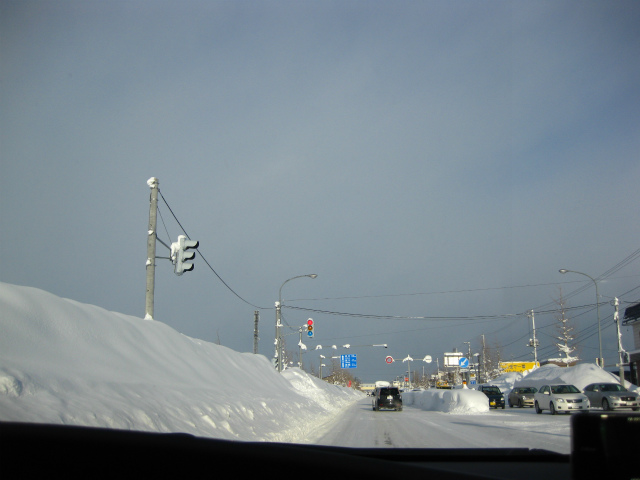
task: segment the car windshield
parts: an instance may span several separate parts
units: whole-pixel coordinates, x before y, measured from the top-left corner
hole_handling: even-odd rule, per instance
[[[552,386],[550,391],[554,394],[571,394],[580,393],[580,389],[579,391],[575,386],[571,385],[560,385],[556,386]]]
[[[521,388],[520,390],[519,388],[519,393],[524,394],[532,394],[536,393],[537,390],[534,388]]]
[[[554,394],[577,394],[587,385],[620,381],[637,392],[639,321],[624,315],[638,302],[640,171],[640,1],[483,0],[159,0],[6,0],[0,3],[0,321],[0,422],[22,422],[189,435],[233,441],[375,449],[512,448],[571,454],[571,422],[549,395],[514,396],[552,385]],[[574,406],[603,413],[603,402],[588,399]]]

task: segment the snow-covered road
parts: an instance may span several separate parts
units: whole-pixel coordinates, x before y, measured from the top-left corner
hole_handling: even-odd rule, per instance
[[[313,438],[308,439],[310,443],[338,446],[365,448],[373,447],[384,448],[525,448],[544,449],[560,453],[569,454],[571,449],[570,432],[570,415],[560,415],[552,416],[547,413],[538,416],[532,408],[518,409],[492,410],[487,413],[461,415],[424,410],[406,405],[402,412],[388,411],[374,412],[371,407],[371,401],[368,397],[349,407],[341,416],[325,427]]]

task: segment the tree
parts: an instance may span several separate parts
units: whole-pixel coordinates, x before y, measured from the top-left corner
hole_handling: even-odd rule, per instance
[[[500,367],[500,363],[502,359],[502,349],[498,344],[488,345],[483,334],[481,337],[481,342],[480,371],[480,382],[487,382],[499,376],[503,373]]]
[[[556,338],[559,341],[555,344],[560,354],[559,361],[567,366],[576,362],[580,359],[576,356],[570,355],[576,351],[576,347],[574,343],[575,337],[574,332],[574,328],[571,324],[566,311],[566,301],[563,297],[561,287],[559,290],[559,298],[553,301],[559,306],[556,316],[558,323],[557,328],[558,334]]]

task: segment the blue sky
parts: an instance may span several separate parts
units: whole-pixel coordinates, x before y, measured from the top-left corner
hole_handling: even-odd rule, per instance
[[[272,357],[275,316],[273,306],[283,281],[295,276],[317,272],[317,279],[299,278],[283,287],[284,304],[312,310],[284,310],[289,325],[301,325],[312,315],[318,328],[314,344],[390,345],[382,355],[369,346],[350,350],[361,358],[355,374],[365,380],[398,375],[403,364],[384,365],[384,356],[431,355],[478,345],[480,336],[502,348],[506,359],[529,359],[529,325],[522,312],[551,304],[561,289],[566,296],[591,282],[585,276],[558,274],[561,267],[600,276],[638,250],[640,62],[640,8],[636,2],[325,1],[90,2],[6,1],[0,7],[0,237],[4,252],[0,265],[0,281],[46,289],[54,294],[140,317],[144,315],[146,236],[149,208],[148,177],[157,176],[164,198],[227,288],[200,258],[194,271],[177,278],[167,260],[157,262],[155,317],[187,335],[221,343],[239,351],[253,350],[253,310],[260,310],[260,353]],[[640,299],[638,261],[634,258],[599,283],[602,303],[620,295],[624,306]],[[594,309],[575,310],[583,358],[597,357]],[[161,200],[159,235],[166,243],[183,232]],[[553,313],[535,316],[548,357],[558,355],[553,348]],[[601,307],[607,361],[617,356],[609,305]],[[567,300],[572,308],[595,303],[595,290],[588,287]],[[471,317],[466,320],[434,320],[428,317]],[[291,335],[286,345],[294,351],[298,335]],[[315,350],[304,358],[318,367]],[[365,315],[423,318],[369,318]],[[629,330],[624,346],[632,348]]]

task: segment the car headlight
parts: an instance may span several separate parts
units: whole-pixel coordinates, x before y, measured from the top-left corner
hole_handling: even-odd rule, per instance
[[[562,398],[557,398],[557,400],[559,403],[563,403],[566,401]]]

